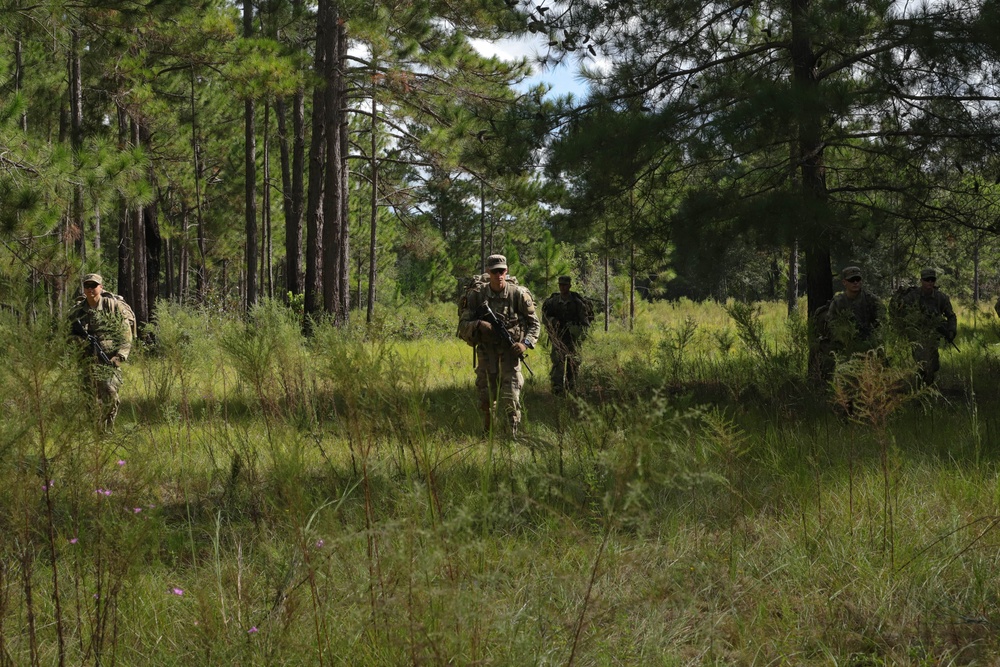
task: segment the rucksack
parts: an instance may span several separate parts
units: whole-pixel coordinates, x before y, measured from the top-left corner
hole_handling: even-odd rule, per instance
[[[812,319],[810,323],[811,337],[813,341],[820,342],[829,342],[831,335],[829,316],[829,309],[832,303],[832,299],[814,310]]]
[[[123,317],[130,329],[133,340],[136,340],[138,336],[136,315],[133,310],[123,297],[109,292],[104,292],[101,294],[110,296],[118,301]]]

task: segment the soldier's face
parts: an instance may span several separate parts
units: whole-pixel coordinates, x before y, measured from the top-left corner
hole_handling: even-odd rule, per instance
[[[565,282],[560,282],[558,285],[561,295],[566,296],[570,293],[570,284]]]
[[[851,278],[842,280],[845,292],[849,297],[855,297],[861,290],[862,284],[862,280],[860,276],[855,276]]]
[[[936,277],[931,277],[927,278],[922,278],[921,283],[921,289],[923,293],[928,294],[932,293],[934,290],[936,282]]]
[[[90,307],[95,307],[99,301],[103,288],[99,283],[93,282],[84,283],[84,294]]]
[[[498,291],[504,287],[505,283],[505,278],[507,274],[507,268],[501,269],[492,269],[490,272],[490,283],[491,287],[494,291]]]

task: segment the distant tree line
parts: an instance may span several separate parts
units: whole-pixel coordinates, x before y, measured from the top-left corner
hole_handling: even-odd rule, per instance
[[[831,297],[836,269],[847,263],[866,264],[875,283],[890,290],[923,263],[941,267],[958,292],[976,300],[996,287],[1000,125],[997,81],[1000,14],[991,3],[961,1],[920,5],[808,0],[723,3],[637,0],[546,2],[531,0],[376,3],[282,0],[55,3],[11,1],[0,5],[0,284],[27,301],[17,307],[65,309],[82,272],[99,271],[147,323],[158,297],[196,304],[220,301],[245,309],[265,297],[297,300],[308,316],[326,315],[342,323],[361,309],[370,320],[376,302],[448,300],[491,252],[506,252],[519,279],[544,296],[567,271],[609,309],[616,299],[632,315],[636,298],[786,298],[791,309],[804,292],[811,308]],[[591,87],[583,99],[557,99],[522,84],[531,65],[480,56],[470,40],[526,35],[541,37],[540,65],[560,61],[580,66]]]

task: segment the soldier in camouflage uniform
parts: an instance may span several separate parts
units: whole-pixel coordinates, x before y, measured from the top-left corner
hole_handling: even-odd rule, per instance
[[[121,364],[127,359],[131,349],[132,331],[129,321],[130,311],[121,299],[103,290],[103,280],[101,275],[93,273],[84,276],[83,281],[84,296],[77,301],[69,314],[75,336],[79,336],[88,357],[86,379],[100,401],[102,410],[100,426],[105,432],[113,429],[120,402],[119,392],[123,382]],[[94,336],[108,361],[103,363],[94,347],[87,340],[86,336]]]
[[[526,350],[534,347],[540,332],[540,324],[536,315],[534,303],[529,291],[506,280],[507,262],[504,255],[491,255],[487,260],[489,283],[481,286],[468,294],[459,319],[458,334],[463,340],[476,347],[476,387],[485,431],[489,433],[494,400],[503,406],[512,434],[515,435],[521,420],[520,393],[524,380],[520,370],[520,362]],[[504,342],[490,323],[482,319],[486,302],[506,328],[515,344],[511,346]]]
[[[880,301],[863,287],[861,268],[854,266],[843,268],[842,275],[843,291],[835,295],[830,303],[827,314],[831,348],[835,353],[848,354],[867,351],[875,347],[877,341],[875,335],[881,322],[883,307]]]
[[[544,303],[542,309],[543,319],[551,345],[550,357],[552,365],[550,375],[551,388],[554,394],[562,394],[564,390],[573,392],[580,362],[579,348],[586,335],[593,316],[591,309],[581,295],[570,289],[572,282],[570,276],[561,276],[558,280],[559,292],[552,294]]]
[[[898,319],[902,332],[912,344],[912,357],[916,362],[922,380],[927,384],[933,383],[940,366],[938,343],[942,337],[950,343],[954,341],[957,333],[957,320],[949,297],[936,288],[937,272],[932,268],[924,268],[921,273],[921,281],[919,286],[910,288],[901,294],[893,313]]]

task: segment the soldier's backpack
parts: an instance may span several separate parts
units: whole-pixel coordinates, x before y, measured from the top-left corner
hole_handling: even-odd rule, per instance
[[[123,315],[123,318],[129,327],[133,340],[137,339],[138,334],[136,317],[134,312],[130,305],[126,302],[124,298],[118,295],[106,291],[102,292],[102,296],[109,296],[117,300]]]
[[[828,342],[831,338],[829,311],[832,301],[832,299],[814,310],[812,319],[809,324],[810,334],[810,341],[814,344],[820,344]]]

